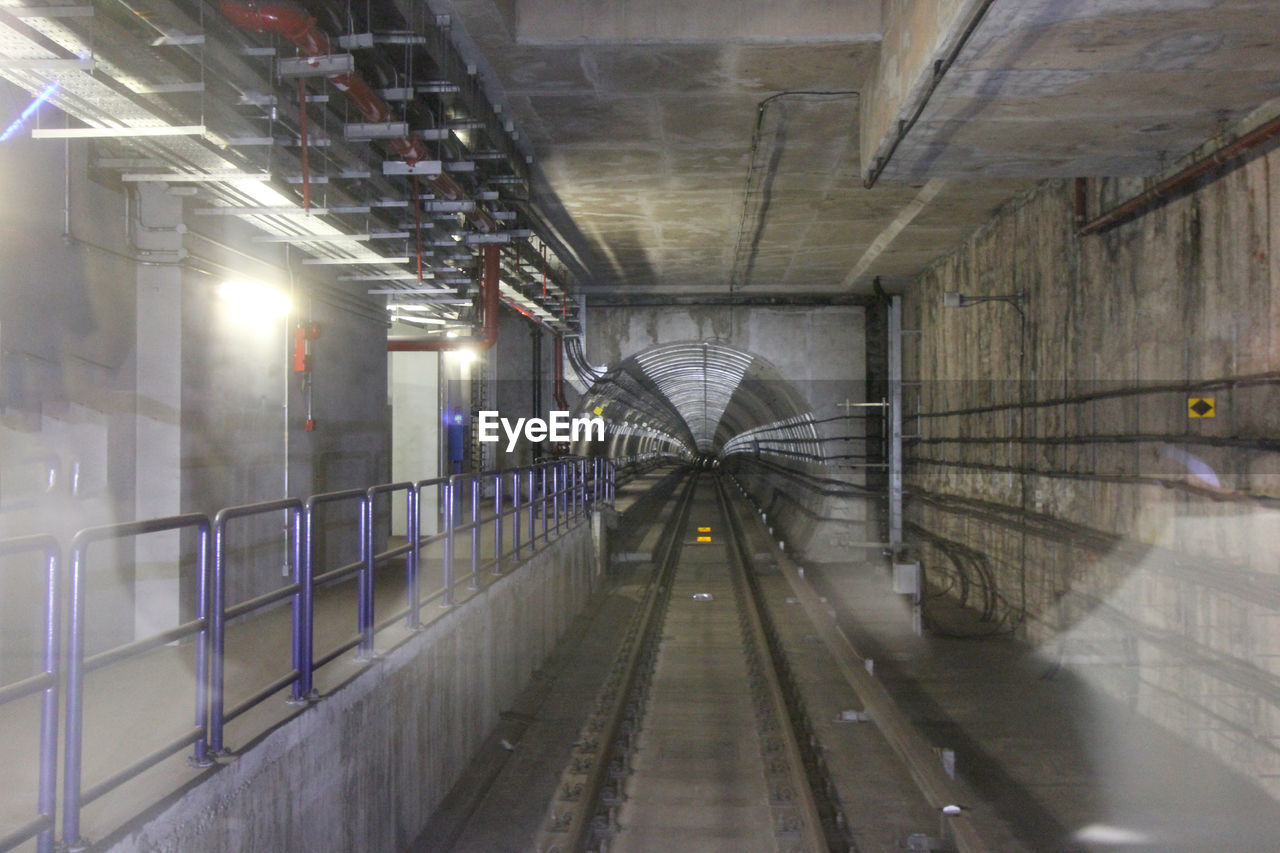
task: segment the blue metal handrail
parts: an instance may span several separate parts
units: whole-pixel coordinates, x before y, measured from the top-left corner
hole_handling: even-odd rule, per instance
[[[47,534],[0,541],[0,557],[11,557],[26,554],[40,554],[45,564],[44,630],[41,673],[0,687],[0,706],[42,691],[37,790],[37,817],[0,839],[0,851],[10,850],[33,837],[37,838],[37,853],[51,853],[53,849],[56,805],[58,684],[59,668],[59,597],[60,549],[56,540]]]
[[[467,533],[471,540],[471,583],[478,587],[481,574],[480,527],[493,520],[493,571],[500,574],[508,557],[518,562],[587,515],[590,507],[612,500],[617,472],[610,460],[571,459],[541,463],[513,470],[397,483],[228,507],[214,515],[188,514],[85,528],[71,540],[68,578],[70,610],[66,625],[60,628],[59,603],[63,581],[60,546],[52,536],[32,536],[0,541],[0,558],[38,552],[46,562],[45,630],[42,673],[0,687],[0,706],[43,691],[36,818],[0,837],[0,853],[36,838],[38,853],[52,853],[57,815],[59,691],[65,691],[61,828],[63,844],[73,849],[87,843],[80,836],[81,808],[187,746],[195,746],[189,762],[204,768],[225,752],[224,728],[230,721],[289,685],[293,702],[314,699],[314,670],[356,646],[361,659],[373,654],[375,632],[405,615],[408,629],[420,628],[420,606],[439,595],[446,607],[454,602],[456,537]],[[86,789],[83,777],[84,679],[90,672],[196,634],[194,725],[178,737]],[[190,530],[198,535],[196,617],[173,628],[89,656],[85,655],[86,587],[91,545],[156,533]],[[225,707],[226,625],[234,618],[262,610],[292,598],[291,670],[229,709]],[[225,588],[232,568],[228,557],[227,531],[234,520],[285,512],[293,571],[288,585],[228,607]],[[318,658],[314,651],[314,595],[317,585],[345,580],[357,577],[357,635]],[[359,560],[317,573],[317,508],[355,501],[359,520]],[[401,555],[406,561],[405,608],[380,626],[375,624],[373,580],[377,567]],[[405,493],[407,543],[375,553],[378,498]],[[442,590],[421,596],[421,550],[437,542],[443,544]],[[421,498],[428,487],[443,490],[443,530],[422,537]],[[465,523],[458,516],[462,481],[470,481],[471,518]],[[493,487],[493,519],[481,518],[480,505],[487,485]],[[60,666],[60,647],[66,641],[66,667]],[[509,479],[511,507],[504,501]]]
[[[305,702],[313,698],[314,670],[349,650],[362,644],[368,627],[365,622],[368,606],[369,588],[372,584],[372,573],[367,570],[365,559],[366,489],[350,489],[314,495],[306,499],[303,506],[303,558],[301,614],[295,614],[294,626],[295,642],[302,651],[298,663],[299,677],[294,683],[292,702]],[[329,583],[347,579],[357,575],[357,634],[317,659],[314,653],[314,591],[317,584]],[[352,500],[358,501],[360,529],[359,538],[359,555],[356,561],[315,574],[315,511],[320,506]]]
[[[187,514],[151,520],[104,525],[81,530],[73,537],[70,550],[70,603],[66,681],[66,736],[63,789],[63,842],[70,847],[84,846],[80,834],[81,807],[171,755],[194,743],[193,762],[202,766],[209,763],[206,737],[208,724],[209,563],[211,524],[207,515]],[[82,785],[84,676],[89,672],[196,633],[195,722],[191,730],[86,790]],[[94,543],[191,528],[198,532],[197,618],[165,631],[86,658],[84,638],[85,616],[85,582],[89,547]]]
[[[268,607],[287,598],[292,598],[295,617],[300,612],[303,593],[301,516],[303,505],[299,499],[287,498],[227,508],[216,513],[213,524],[213,561],[211,623],[210,629],[211,641],[209,743],[210,752],[215,755],[225,754],[223,736],[225,724],[264,700],[285,686],[296,681],[300,675],[299,661],[301,653],[297,632],[292,635],[292,672],[274,681],[224,713],[225,626],[228,620]],[[231,520],[287,512],[291,551],[292,583],[229,608],[225,599],[227,563],[226,552],[226,531]]]

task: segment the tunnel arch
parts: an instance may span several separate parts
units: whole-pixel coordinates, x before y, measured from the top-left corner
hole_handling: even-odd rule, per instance
[[[652,346],[627,358],[605,372],[580,399],[577,413],[605,418],[607,456],[618,458],[654,451],[690,458],[721,458],[740,453],[771,453],[789,447],[785,454],[800,453],[819,462],[823,457],[811,408],[799,390],[768,359],[726,343],[712,340],[687,340]],[[584,443],[574,449],[581,453],[600,453]]]

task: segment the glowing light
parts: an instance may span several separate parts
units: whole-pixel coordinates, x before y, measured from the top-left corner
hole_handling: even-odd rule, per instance
[[[60,82],[54,82],[38,95],[8,127],[0,136],[0,142],[7,141],[17,132],[45,101],[54,94],[60,86]]]
[[[1081,829],[1074,834],[1075,840],[1085,843],[1102,844],[1117,846],[1128,845],[1148,845],[1154,840],[1149,834],[1132,829],[1102,824],[1092,824]]]
[[[475,350],[466,348],[456,350],[446,351],[450,357],[458,363],[464,365],[468,365],[473,363],[477,360],[478,356]]]
[[[205,134],[206,128],[202,125],[189,125],[185,126],[110,127],[63,128],[53,129],[33,129],[31,138],[38,139],[121,138],[148,137],[200,136]]]
[[[263,319],[272,319],[282,317],[288,314],[291,308],[290,299],[285,293],[260,282],[248,280],[228,280],[221,283],[218,288],[220,298],[247,315]]]

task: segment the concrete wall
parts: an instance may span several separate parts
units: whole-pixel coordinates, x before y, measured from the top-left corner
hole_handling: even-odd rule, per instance
[[[511,574],[439,618],[411,640],[378,660],[370,669],[277,730],[164,811],[108,848],[113,851],[181,851],[189,853],[253,850],[324,852],[403,850],[419,834],[476,749],[588,599],[597,569],[590,524],[582,524]]]
[[[952,256],[928,271],[907,297],[905,327],[922,329],[917,348],[908,337],[906,372],[923,380],[921,441],[909,447],[907,522],[935,587],[958,591],[957,554],[972,584],[970,604],[981,601],[981,569],[993,578],[997,602],[988,630],[1016,631],[1044,647],[1047,659],[1078,665],[1086,680],[1129,701],[1138,712],[1212,750],[1280,796],[1280,456],[1272,439],[1280,429],[1275,383],[1280,360],[1280,155],[1271,152],[1190,195],[1099,237],[1077,238],[1072,225],[1072,186],[1050,183],[1010,207]],[[1016,308],[999,302],[944,310],[942,293],[995,294],[1027,290],[1025,332]],[[1090,182],[1090,210],[1117,203],[1132,185]],[[1216,397],[1217,417],[1190,419],[1189,397]],[[1184,385],[1215,379],[1219,385],[1198,390]],[[1020,403],[1050,400],[1059,404],[1025,409]],[[976,408],[987,410],[947,416],[937,413]]]
[[[392,411],[392,463],[391,480],[397,482],[439,477],[441,424],[439,406],[440,353],[424,352],[399,352],[389,354],[388,373],[389,401]],[[421,495],[420,515],[424,525],[423,534],[428,535],[436,532],[438,511],[436,490],[427,489]],[[406,532],[405,511],[405,497],[397,493],[392,502],[392,533],[403,536]]]
[[[548,330],[534,325],[515,312],[504,309],[500,315],[500,335],[497,345],[485,355],[490,378],[489,409],[498,411],[501,417],[511,419],[537,417],[546,419],[549,411],[558,407],[553,398],[554,372],[554,337]],[[532,463],[538,453],[550,454],[548,442],[537,448],[521,438],[513,452],[507,452],[507,438],[499,429],[500,441],[490,446],[490,467],[501,468],[518,467]],[[541,409],[535,412],[533,405],[535,376],[539,377]],[[535,346],[532,339],[536,335],[539,339],[537,364],[534,359]],[[572,396],[566,381],[566,393]],[[571,374],[566,362],[566,375]]]
[[[517,40],[523,43],[546,44],[604,42],[668,43],[725,40],[764,42],[798,39],[818,42],[875,40],[880,33],[880,0],[858,0],[852,3],[833,0],[759,0],[729,4],[690,4],[667,0],[607,0],[603,3],[580,0],[516,0]]]
[[[856,485],[840,481],[857,479],[822,465],[792,462],[780,465],[765,465],[749,457],[733,457],[726,465],[766,514],[766,522],[791,555],[807,563],[848,564],[859,549],[882,550],[878,540],[878,502],[863,495]]]
[[[77,528],[133,517],[135,501],[136,386],[135,265],[129,259],[124,196],[88,180],[86,146],[35,140],[19,131],[0,148],[0,248],[5,262],[0,265],[0,538],[50,531],[66,541]],[[0,683],[32,673],[37,659],[31,641],[38,626],[39,565],[27,559],[0,560]],[[90,579],[89,593],[111,611],[125,615],[112,625],[99,621],[89,626],[88,642],[97,645],[133,638],[132,555],[101,550],[103,573]],[[0,115],[17,116],[32,99],[24,92],[0,82]],[[70,179],[69,233],[64,205]],[[46,107],[38,117],[47,123],[55,111]]]
[[[860,134],[861,172],[865,179],[879,158],[885,156],[897,132],[899,121],[908,120],[917,102],[933,78],[935,62],[942,59],[959,34],[960,24],[977,4],[976,0],[883,0],[883,37],[879,59],[868,85],[862,87],[863,96],[860,101]]]
[[[125,187],[103,181],[91,168],[92,143],[33,140],[23,132],[5,142],[0,171],[7,191],[0,205],[0,240],[6,261],[0,271],[0,538],[50,531],[66,542],[80,527],[187,512],[212,513],[224,506],[371,484],[389,478],[389,426],[385,390],[385,312],[361,290],[311,276],[283,247],[251,243],[256,230],[232,217],[198,216],[192,210],[209,204],[205,198],[173,196],[161,185]],[[89,573],[89,652],[174,624],[192,603],[191,560],[184,560],[180,578],[177,536],[164,541],[95,548]],[[319,323],[322,335],[314,342],[313,431],[307,432],[304,395],[298,378],[287,375],[289,347],[285,320],[266,323],[231,315],[216,295],[216,284],[228,277],[251,277],[295,293],[295,318]],[[0,562],[0,678],[29,671],[38,586],[29,561]],[[279,584],[284,551],[278,518],[243,526],[235,543],[239,567],[228,590],[235,601]],[[30,98],[4,83],[0,88],[0,112],[17,116]]]

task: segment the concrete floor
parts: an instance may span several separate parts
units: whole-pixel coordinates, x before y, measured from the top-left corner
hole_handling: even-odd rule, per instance
[[[721,544],[686,547],[677,577],[625,803],[618,819],[623,828],[612,850],[771,850],[776,849],[752,703],[744,687],[747,681],[732,589],[725,570],[726,554]],[[512,710],[468,775],[410,853],[524,851],[543,819],[558,779],[630,615],[650,565],[636,561],[655,547],[664,513],[654,513],[643,523],[624,523],[616,537],[618,579],[565,642],[553,662]],[[901,851],[908,835],[936,830],[936,817],[874,725],[841,721],[841,712],[859,704],[822,645],[814,643],[814,628],[780,574],[761,575],[762,592],[783,643],[813,729],[822,740],[824,762],[859,849],[865,853]],[[468,822],[450,847],[450,824]],[[711,601],[692,599],[694,593],[711,593]],[[515,747],[504,751],[499,735]]]
[[[1229,771],[1221,762],[1136,715],[1116,699],[1091,687],[1085,670],[1057,666],[1055,655],[1006,639],[964,639],[912,634],[909,610],[903,598],[892,593],[889,574],[874,561],[811,566],[808,575],[835,608],[842,628],[862,654],[875,660],[875,674],[933,745],[955,749],[958,778],[973,794],[980,810],[989,809],[1008,851],[1134,850],[1153,851],[1256,851],[1280,849],[1280,812],[1271,798],[1250,780]],[[955,628],[964,624],[964,615],[946,611],[941,604],[931,606],[932,617]]]
[[[623,853],[665,850],[705,853],[764,853],[777,849],[771,818],[771,808],[747,665],[725,544],[686,545],[674,580],[646,711],[619,821],[622,829],[611,849]],[[693,598],[706,593],[711,600]]]

